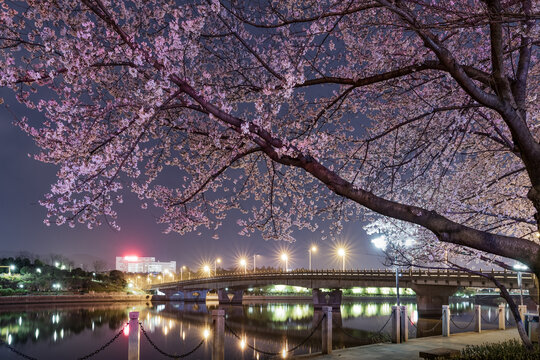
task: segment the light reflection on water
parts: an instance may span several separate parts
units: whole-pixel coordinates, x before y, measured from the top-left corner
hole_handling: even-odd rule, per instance
[[[305,339],[322,318],[322,312],[314,310],[312,304],[307,302],[291,304],[283,303],[258,303],[241,306],[220,307],[217,303],[200,304],[177,302],[156,304],[96,304],[13,306],[4,306],[0,311],[0,338],[24,353],[44,360],[68,357],[80,357],[98,348],[119,332],[127,322],[129,311],[139,311],[143,327],[157,346],[170,353],[180,354],[188,351],[200,342],[205,330],[211,329],[212,320],[211,310],[225,308],[226,323],[229,328],[225,336],[225,358],[264,358],[249,347],[250,345],[272,353],[291,348]],[[334,348],[363,345],[381,339],[373,336],[384,324],[383,334],[390,331],[388,320],[393,302],[366,300],[343,304],[339,312],[333,312]],[[422,331],[436,328],[424,335],[436,335],[440,328],[437,324],[438,319],[426,319],[419,315],[414,301],[406,304],[410,318],[409,337],[416,337],[417,327]],[[127,338],[130,327],[125,327],[123,335],[108,348],[93,358],[100,359],[122,358],[127,356]],[[468,301],[450,304],[457,324],[467,324],[471,318],[474,304]],[[295,354],[307,353],[320,351],[321,335],[319,328],[314,334]],[[162,358],[141,335],[141,360]],[[187,359],[211,359],[211,341],[209,341]],[[483,307],[483,317],[490,321],[496,318],[497,311],[496,307]],[[19,359],[16,355],[1,346],[0,359]],[[482,326],[490,329],[490,323]],[[231,333],[239,335],[240,341]]]

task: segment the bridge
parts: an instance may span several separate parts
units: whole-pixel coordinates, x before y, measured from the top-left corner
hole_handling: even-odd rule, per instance
[[[344,271],[328,270],[320,270],[310,271],[298,270],[288,272],[278,271],[272,272],[238,273],[150,285],[149,289],[165,293],[165,300],[198,301],[206,301],[206,296],[209,291],[216,291],[220,304],[226,304],[237,305],[242,304],[243,293],[247,288],[262,287],[272,285],[287,285],[312,289],[314,307],[331,306],[336,310],[341,305],[342,297],[342,289],[347,289],[355,287],[396,287],[396,275],[394,270],[348,270]],[[442,305],[448,304],[448,298],[457,291],[459,287],[492,288],[496,286],[482,275],[459,271],[441,270],[410,269],[399,274],[399,286],[403,288],[410,288],[416,293],[418,310],[426,314],[433,312],[439,314]],[[508,289],[519,289],[517,272],[509,271],[492,271],[487,272]],[[522,273],[522,290],[535,290],[535,279],[534,274]]]

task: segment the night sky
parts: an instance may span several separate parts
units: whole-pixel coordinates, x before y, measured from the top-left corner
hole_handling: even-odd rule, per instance
[[[230,216],[218,231],[219,240],[212,239],[213,233],[202,231],[200,236],[197,232],[181,236],[175,233],[164,234],[165,225],[157,224],[155,220],[159,213],[157,209],[142,210],[136,196],[125,194],[125,201],[119,209],[118,225],[123,229],[119,232],[105,225],[90,231],[79,223],[73,230],[66,225],[47,227],[43,222],[47,211],[37,203],[55,180],[56,167],[38,162],[27,156],[39,151],[30,138],[13,124],[15,117],[44,117],[38,112],[31,112],[16,101],[12,91],[0,88],[0,95],[5,101],[0,107],[0,180],[1,194],[0,217],[0,256],[14,256],[25,250],[46,259],[50,253],[61,254],[75,261],[76,265],[85,264],[91,269],[92,260],[101,259],[113,267],[115,256],[132,255],[153,256],[162,261],[177,261],[177,266],[186,265],[195,269],[204,259],[209,260],[219,256],[224,260],[224,268],[235,266],[234,258],[244,253],[252,263],[253,253],[262,254],[257,259],[257,266],[279,266],[276,253],[282,248],[290,248],[292,259],[288,267],[309,267],[307,250],[311,242],[319,243],[319,251],[313,258],[313,268],[340,268],[342,263],[330,256],[332,241],[321,242],[321,233],[304,232],[295,234],[297,240],[293,245],[283,241],[266,241],[257,233],[248,238],[237,235],[240,229],[236,224],[236,219]],[[347,268],[382,268],[382,256],[371,244],[360,223],[348,223],[339,241],[346,241],[350,246],[350,254],[347,258]]]

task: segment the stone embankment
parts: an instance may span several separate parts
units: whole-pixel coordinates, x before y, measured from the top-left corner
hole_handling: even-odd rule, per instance
[[[151,301],[153,295],[130,295],[118,293],[107,293],[105,294],[95,294],[73,295],[34,295],[12,296],[8,296],[0,297],[0,305],[17,304],[17,305],[24,304],[62,303],[79,303],[88,302],[92,303],[99,302],[138,302]]]

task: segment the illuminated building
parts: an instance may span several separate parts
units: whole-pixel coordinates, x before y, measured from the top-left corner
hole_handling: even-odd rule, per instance
[[[131,256],[116,257],[116,265],[115,269],[121,271],[131,273],[162,273],[168,271],[172,273],[176,273],[176,261],[165,262],[157,261],[156,262],[155,257],[141,257],[130,255]]]

